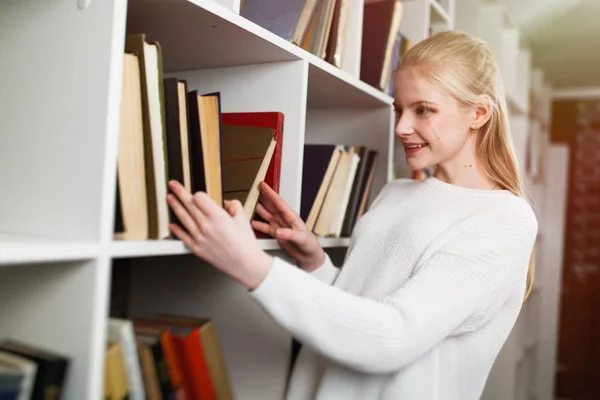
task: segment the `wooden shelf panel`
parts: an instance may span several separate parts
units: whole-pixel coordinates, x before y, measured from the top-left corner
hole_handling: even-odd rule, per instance
[[[13,265],[43,262],[49,262],[70,261],[91,259],[100,255],[100,247],[99,243],[89,242],[62,241],[60,240],[12,234],[0,234],[0,266],[5,265]]]
[[[109,252],[112,258],[144,257],[178,255],[189,254],[190,252],[180,240],[149,240],[147,241],[112,241]],[[322,248],[346,247],[349,243],[349,238],[319,238]],[[275,239],[260,239],[261,248],[264,250],[279,250],[280,248]]]
[[[348,73],[334,66],[239,15],[216,4],[211,0],[130,0],[128,4],[127,32],[145,32],[149,41],[158,41],[162,48],[164,72],[168,73],[299,60],[303,60],[309,64],[309,84],[307,102],[308,108],[323,107],[347,107],[366,108],[386,106],[392,103],[392,98]]]

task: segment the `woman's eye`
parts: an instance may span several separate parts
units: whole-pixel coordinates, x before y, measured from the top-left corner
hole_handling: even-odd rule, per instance
[[[421,116],[425,116],[429,114],[431,111],[431,109],[429,107],[421,106],[417,108],[417,115]]]

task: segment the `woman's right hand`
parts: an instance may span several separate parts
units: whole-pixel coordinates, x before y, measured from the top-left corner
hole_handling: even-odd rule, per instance
[[[258,231],[269,235],[275,238],[283,249],[295,260],[300,268],[307,272],[311,272],[319,268],[325,262],[325,253],[319,244],[317,238],[308,228],[300,216],[291,209],[285,202],[270,186],[263,182],[261,182],[259,187],[261,192],[260,198],[256,206],[256,212],[267,222],[252,220],[252,227]]]

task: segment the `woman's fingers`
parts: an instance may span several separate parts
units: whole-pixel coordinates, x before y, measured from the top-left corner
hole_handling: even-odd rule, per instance
[[[268,210],[267,210],[263,204],[259,203],[257,203],[255,209],[256,213],[267,222],[274,222],[274,217],[272,213]]]
[[[193,252],[197,254],[197,245],[195,241],[186,231],[176,224],[172,223],[169,227],[171,231],[177,238],[183,242],[185,246]]]
[[[303,222],[299,216],[289,206],[271,187],[262,181],[260,185],[261,193],[261,201],[270,213],[278,217],[282,227],[287,225],[287,226],[298,229],[303,226]]]
[[[172,209],[179,220],[188,232],[194,237],[198,236],[200,232],[199,228],[197,223],[187,208],[183,206],[179,199],[173,194],[167,194],[167,200]]]
[[[219,205],[217,205],[213,199],[205,192],[199,192],[194,193],[192,198],[192,202],[196,207],[199,211],[203,218],[209,218],[216,217],[219,213],[223,213],[223,208]]]
[[[261,221],[253,220],[252,219],[251,224],[252,228],[262,233],[275,237],[275,232],[277,228],[272,226],[272,225]]]
[[[170,181],[169,184],[170,189],[172,190],[180,204],[185,207],[196,223],[196,224],[201,226],[205,220],[205,216],[202,212],[194,203],[194,199],[193,195],[182,186],[179,182],[175,181]],[[189,229],[187,225],[185,229]]]
[[[307,236],[306,232],[287,228],[278,228],[275,235],[276,239],[281,239],[289,241],[301,246],[306,242]]]

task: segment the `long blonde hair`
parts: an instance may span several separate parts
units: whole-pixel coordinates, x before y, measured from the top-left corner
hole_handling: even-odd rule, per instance
[[[501,189],[508,190],[518,197],[526,198],[512,141],[506,99],[498,66],[485,42],[464,33],[453,31],[444,31],[419,42],[405,53],[397,70],[418,66],[420,71],[424,71],[423,76],[431,83],[444,88],[463,106],[475,106],[483,94],[489,98],[492,110],[490,119],[478,130],[476,141],[476,153],[486,175]],[[528,296],[533,285],[535,259],[532,251],[526,280],[526,297]]]

